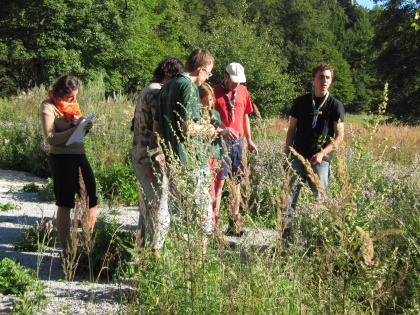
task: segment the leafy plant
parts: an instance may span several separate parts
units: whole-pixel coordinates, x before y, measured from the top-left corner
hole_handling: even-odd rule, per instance
[[[16,299],[13,302],[13,308],[11,314],[21,315],[22,314],[34,314],[43,304],[46,300],[43,283],[39,282],[35,272],[31,269],[26,269],[20,265],[20,263],[6,257],[0,261],[0,294],[13,294],[17,295]]]
[[[132,260],[132,256],[136,235],[135,231],[129,230],[118,224],[114,219],[109,222],[103,218],[98,220],[97,228],[94,231],[92,237],[94,244],[94,249],[89,253],[85,252],[82,246],[78,249],[81,255],[79,260],[77,273],[83,273],[90,270],[98,278],[102,277],[111,278],[118,278],[125,272],[128,270]]]
[[[0,146],[0,167],[4,169],[15,169],[30,172],[37,175],[43,176],[48,173],[48,164],[45,163],[46,154],[41,147],[43,137],[39,123],[34,123],[34,117],[30,117],[26,119],[25,123],[21,122],[16,124],[9,121],[5,123],[0,123],[0,140],[5,139],[5,145]]]
[[[46,221],[43,217],[40,221],[36,221],[34,225],[28,228],[25,228],[20,238],[14,243],[15,247],[15,250],[22,251],[26,251],[30,252],[33,251],[37,251],[55,243],[57,240],[57,236],[55,230],[54,232],[52,221]]]
[[[40,191],[40,187],[34,183],[29,183],[25,185],[22,189],[23,192],[32,192],[36,193]]]
[[[54,192],[53,187],[53,182],[52,178],[48,178],[47,180],[47,184],[42,186],[39,190],[39,195],[42,201],[51,201],[55,200]]]
[[[44,290],[44,283],[37,281],[31,291],[26,290],[22,293],[18,295],[16,299],[13,302],[13,308],[11,314],[14,315],[28,315],[35,314],[42,310],[47,301],[47,297]]]
[[[16,209],[16,204],[15,206],[12,202],[8,202],[4,204],[0,203],[0,211],[7,211]]]
[[[103,169],[103,171],[97,174],[96,178],[101,184],[104,196],[108,201],[114,204],[137,205],[138,203],[138,191],[135,176],[131,164],[127,164],[123,166],[114,165],[113,169],[109,168]]]
[[[0,293],[5,294],[18,294],[23,292],[33,287],[37,279],[34,270],[26,269],[20,266],[20,263],[11,259],[4,257],[0,262]]]

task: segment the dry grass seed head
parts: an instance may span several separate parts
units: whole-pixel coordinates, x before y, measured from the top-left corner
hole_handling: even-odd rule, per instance
[[[405,232],[404,230],[394,229],[389,229],[378,232],[374,237],[371,237],[369,233],[365,231],[360,227],[356,225],[356,229],[362,238],[362,246],[361,250],[364,261],[363,267],[371,267],[377,265],[373,261],[374,253],[374,249],[373,242],[381,239],[386,236],[393,235],[397,235],[401,234]]]
[[[63,267],[63,271],[65,275],[65,280],[69,281],[73,281],[81,255],[81,253],[78,253],[78,222],[80,210],[80,206],[77,202],[74,210],[73,219],[73,226],[71,227],[70,240],[67,245],[67,255],[63,257],[62,261]]]
[[[326,199],[327,195],[323,186],[319,178],[314,172],[309,162],[293,148],[291,146],[290,148],[292,154],[296,156],[303,165],[311,182],[315,185],[317,190],[321,193],[322,197]]]
[[[364,261],[364,262],[365,263],[361,262],[362,267],[367,268],[374,266],[376,264],[373,262],[374,252],[373,241],[370,236],[368,232],[364,231],[361,227],[357,226],[356,225],[356,229],[362,238],[362,245],[361,250]]]
[[[384,237],[391,235],[398,235],[406,232],[404,230],[396,229],[385,229],[387,230],[380,231],[376,233],[374,237],[372,237],[372,240],[375,241],[382,239]]]

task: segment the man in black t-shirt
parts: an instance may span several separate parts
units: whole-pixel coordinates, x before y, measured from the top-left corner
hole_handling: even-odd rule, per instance
[[[292,147],[309,162],[315,174],[317,174],[323,186],[324,190],[328,190],[328,184],[330,161],[332,157],[333,150],[339,146],[343,138],[344,126],[344,109],[343,105],[340,101],[329,94],[329,88],[333,78],[334,70],[329,64],[321,64],[312,70],[312,78],[314,89],[311,93],[306,94],[296,98],[290,111],[290,121],[286,136],[285,153],[288,157],[290,154],[290,147]],[[293,170],[289,185],[290,190],[288,216],[289,222],[293,229],[293,215],[301,186],[294,187],[298,175],[302,181],[308,181],[312,191],[320,197],[321,193],[314,183],[310,181],[302,162],[295,156],[290,155],[290,164]]]

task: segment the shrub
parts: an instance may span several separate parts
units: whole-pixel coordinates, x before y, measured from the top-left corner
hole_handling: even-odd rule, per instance
[[[38,312],[46,301],[46,296],[44,290],[44,286],[38,279],[34,271],[30,269],[22,268],[19,263],[6,257],[0,261],[0,294],[16,294],[17,296],[13,303],[13,308],[11,314],[33,314]]]
[[[48,163],[46,163],[46,154],[40,146],[43,140],[40,128],[37,125],[21,123],[0,123],[0,140],[3,144],[0,148],[0,167],[4,169],[18,170],[30,172],[39,176],[45,176],[48,172]]]
[[[35,272],[32,270],[21,267],[19,263],[6,257],[0,261],[0,293],[5,294],[18,294],[28,290],[33,287],[37,279]]]
[[[40,191],[40,187],[34,183],[28,183],[30,184],[26,184],[22,189],[23,192],[31,192],[38,193]]]
[[[0,203],[0,211],[6,211],[13,210],[17,207],[11,202],[8,202],[4,204]]]
[[[83,274],[89,271],[97,278],[104,277],[110,279],[119,279],[124,273],[129,272],[130,268],[136,235],[135,231],[129,230],[120,225],[113,219],[110,223],[106,218],[100,219],[92,236],[93,250],[87,253],[83,246],[79,246],[78,250],[81,255],[78,266],[77,273]]]
[[[22,234],[18,240],[14,242],[15,250],[21,251],[25,251],[29,252],[41,250],[57,242],[57,234],[55,230],[54,232],[52,221],[47,221],[42,217],[40,221],[36,221],[34,225],[30,227],[24,229]]]
[[[47,178],[47,184],[43,185],[39,190],[39,195],[41,200],[44,201],[51,201],[55,200],[53,185],[53,181],[52,178]]]

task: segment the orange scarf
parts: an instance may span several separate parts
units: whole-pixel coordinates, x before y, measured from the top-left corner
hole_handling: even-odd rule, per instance
[[[58,110],[65,115],[65,121],[69,122],[70,120],[73,116],[78,119],[82,116],[79,106],[77,102],[78,101],[70,102],[66,102],[60,99],[56,99],[53,95],[53,91],[51,89],[48,93],[49,97],[53,102]]]

